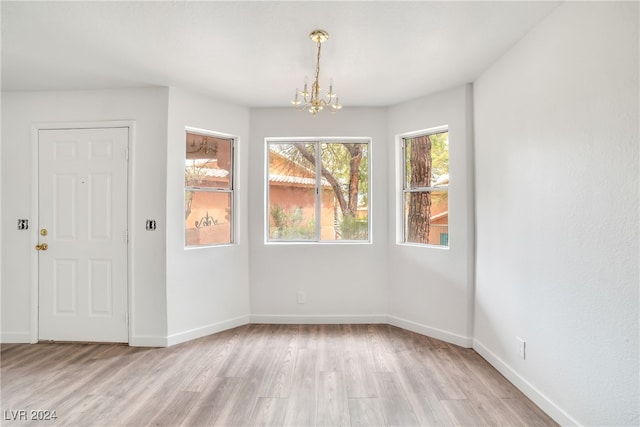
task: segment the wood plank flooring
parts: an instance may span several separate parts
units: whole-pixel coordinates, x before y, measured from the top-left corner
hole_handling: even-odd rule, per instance
[[[251,324],[168,348],[135,348],[119,345],[91,344],[4,344],[0,346],[0,381],[2,425],[125,426],[431,426],[556,426],[554,422],[475,352],[388,325],[271,325]],[[31,420],[32,411],[54,411],[58,419],[47,421]],[[19,420],[24,410],[27,420]]]

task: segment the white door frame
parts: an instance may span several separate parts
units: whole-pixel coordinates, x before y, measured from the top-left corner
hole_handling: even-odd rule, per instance
[[[128,232],[127,253],[127,291],[128,343],[131,339],[133,328],[133,300],[132,261],[133,233],[130,233],[133,210],[132,196],[133,192],[132,179],[132,155],[135,138],[135,121],[131,120],[116,121],[74,122],[46,123],[36,123],[31,126],[32,159],[31,212],[30,236],[32,248],[39,243],[38,229],[40,229],[39,220],[39,195],[38,191],[39,173],[39,130],[77,129],[128,127],[128,148],[129,152],[127,170],[128,177],[127,182],[127,228]],[[31,257],[31,314],[30,343],[37,343],[39,335],[39,320],[38,316],[39,292],[39,276],[38,253],[34,248]]]

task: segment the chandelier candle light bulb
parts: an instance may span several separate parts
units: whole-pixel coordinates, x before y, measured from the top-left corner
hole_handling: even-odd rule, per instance
[[[296,87],[294,98],[291,102],[294,106],[300,109],[307,109],[314,116],[326,106],[333,113],[342,108],[337,95],[333,90],[333,79],[330,79],[329,90],[325,99],[320,96],[321,88],[319,84],[321,44],[328,39],[329,35],[325,30],[314,30],[309,35],[310,39],[317,43],[317,53],[316,60],[315,79],[311,86],[311,92],[308,91],[308,85],[307,78],[305,75],[304,89],[300,92]],[[299,94],[302,99],[299,99]]]

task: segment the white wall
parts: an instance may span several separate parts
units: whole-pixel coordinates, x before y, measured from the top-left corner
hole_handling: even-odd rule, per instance
[[[171,87],[169,94],[168,150],[167,161],[167,287],[169,344],[173,344],[249,322],[249,237],[247,232],[248,198],[249,109],[219,102]],[[189,249],[184,249],[184,186],[185,126],[229,134],[238,137],[236,148],[237,199],[236,204],[236,244],[224,246]]]
[[[637,2],[570,2],[563,4],[477,80],[474,86],[477,202],[477,277],[474,347],[561,423],[589,425],[639,425],[638,256],[639,221],[638,148],[638,97],[639,11]],[[519,359],[516,353],[516,335],[526,339],[526,360]]]
[[[129,343],[141,345],[151,344],[167,336],[166,313],[165,271],[163,267],[165,263],[165,200],[166,130],[168,103],[168,90],[159,88],[150,89],[61,92],[2,92],[2,289],[1,342],[29,342],[31,327],[31,305],[32,255],[36,237],[37,218],[32,218],[32,180],[37,177],[37,171],[33,170],[33,150],[31,138],[32,125],[36,123],[130,120],[135,121],[135,135],[130,154],[132,217],[130,221],[130,253],[133,291],[132,332]],[[145,232],[145,220],[152,217],[158,221],[158,231]],[[18,231],[16,225],[19,218],[29,218],[30,231]]]
[[[472,325],[473,271],[474,249],[473,207],[473,160],[471,98],[471,85],[466,85],[389,108],[388,166],[390,170],[388,186],[391,195],[388,200],[389,222],[389,259],[390,269],[389,316],[392,324],[467,347],[471,347]],[[397,244],[397,231],[402,221],[396,198],[401,185],[398,166],[399,158],[397,135],[436,127],[448,124],[449,132],[450,183],[449,188],[449,249],[411,245]]]
[[[251,139],[249,165],[249,207],[251,308],[252,322],[371,322],[386,321],[387,273],[387,171],[386,110],[374,108],[345,108],[335,115],[323,112],[314,118],[308,113],[292,109],[251,109]],[[265,244],[265,137],[321,137],[325,136],[371,137],[370,168],[372,179],[370,205],[371,203],[372,244]],[[296,294],[298,290],[306,293],[306,304],[297,304]]]

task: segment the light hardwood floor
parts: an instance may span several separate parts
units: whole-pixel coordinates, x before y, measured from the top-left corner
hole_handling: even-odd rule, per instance
[[[251,324],[168,348],[134,348],[122,345],[78,344],[2,344],[1,349],[1,393],[3,425],[130,426],[402,426],[459,425],[468,426],[549,426],[557,424],[529,400],[475,352],[388,325],[263,325]],[[56,411],[57,419],[53,421],[30,421],[31,410]],[[13,420],[21,409],[27,411],[27,421]]]

